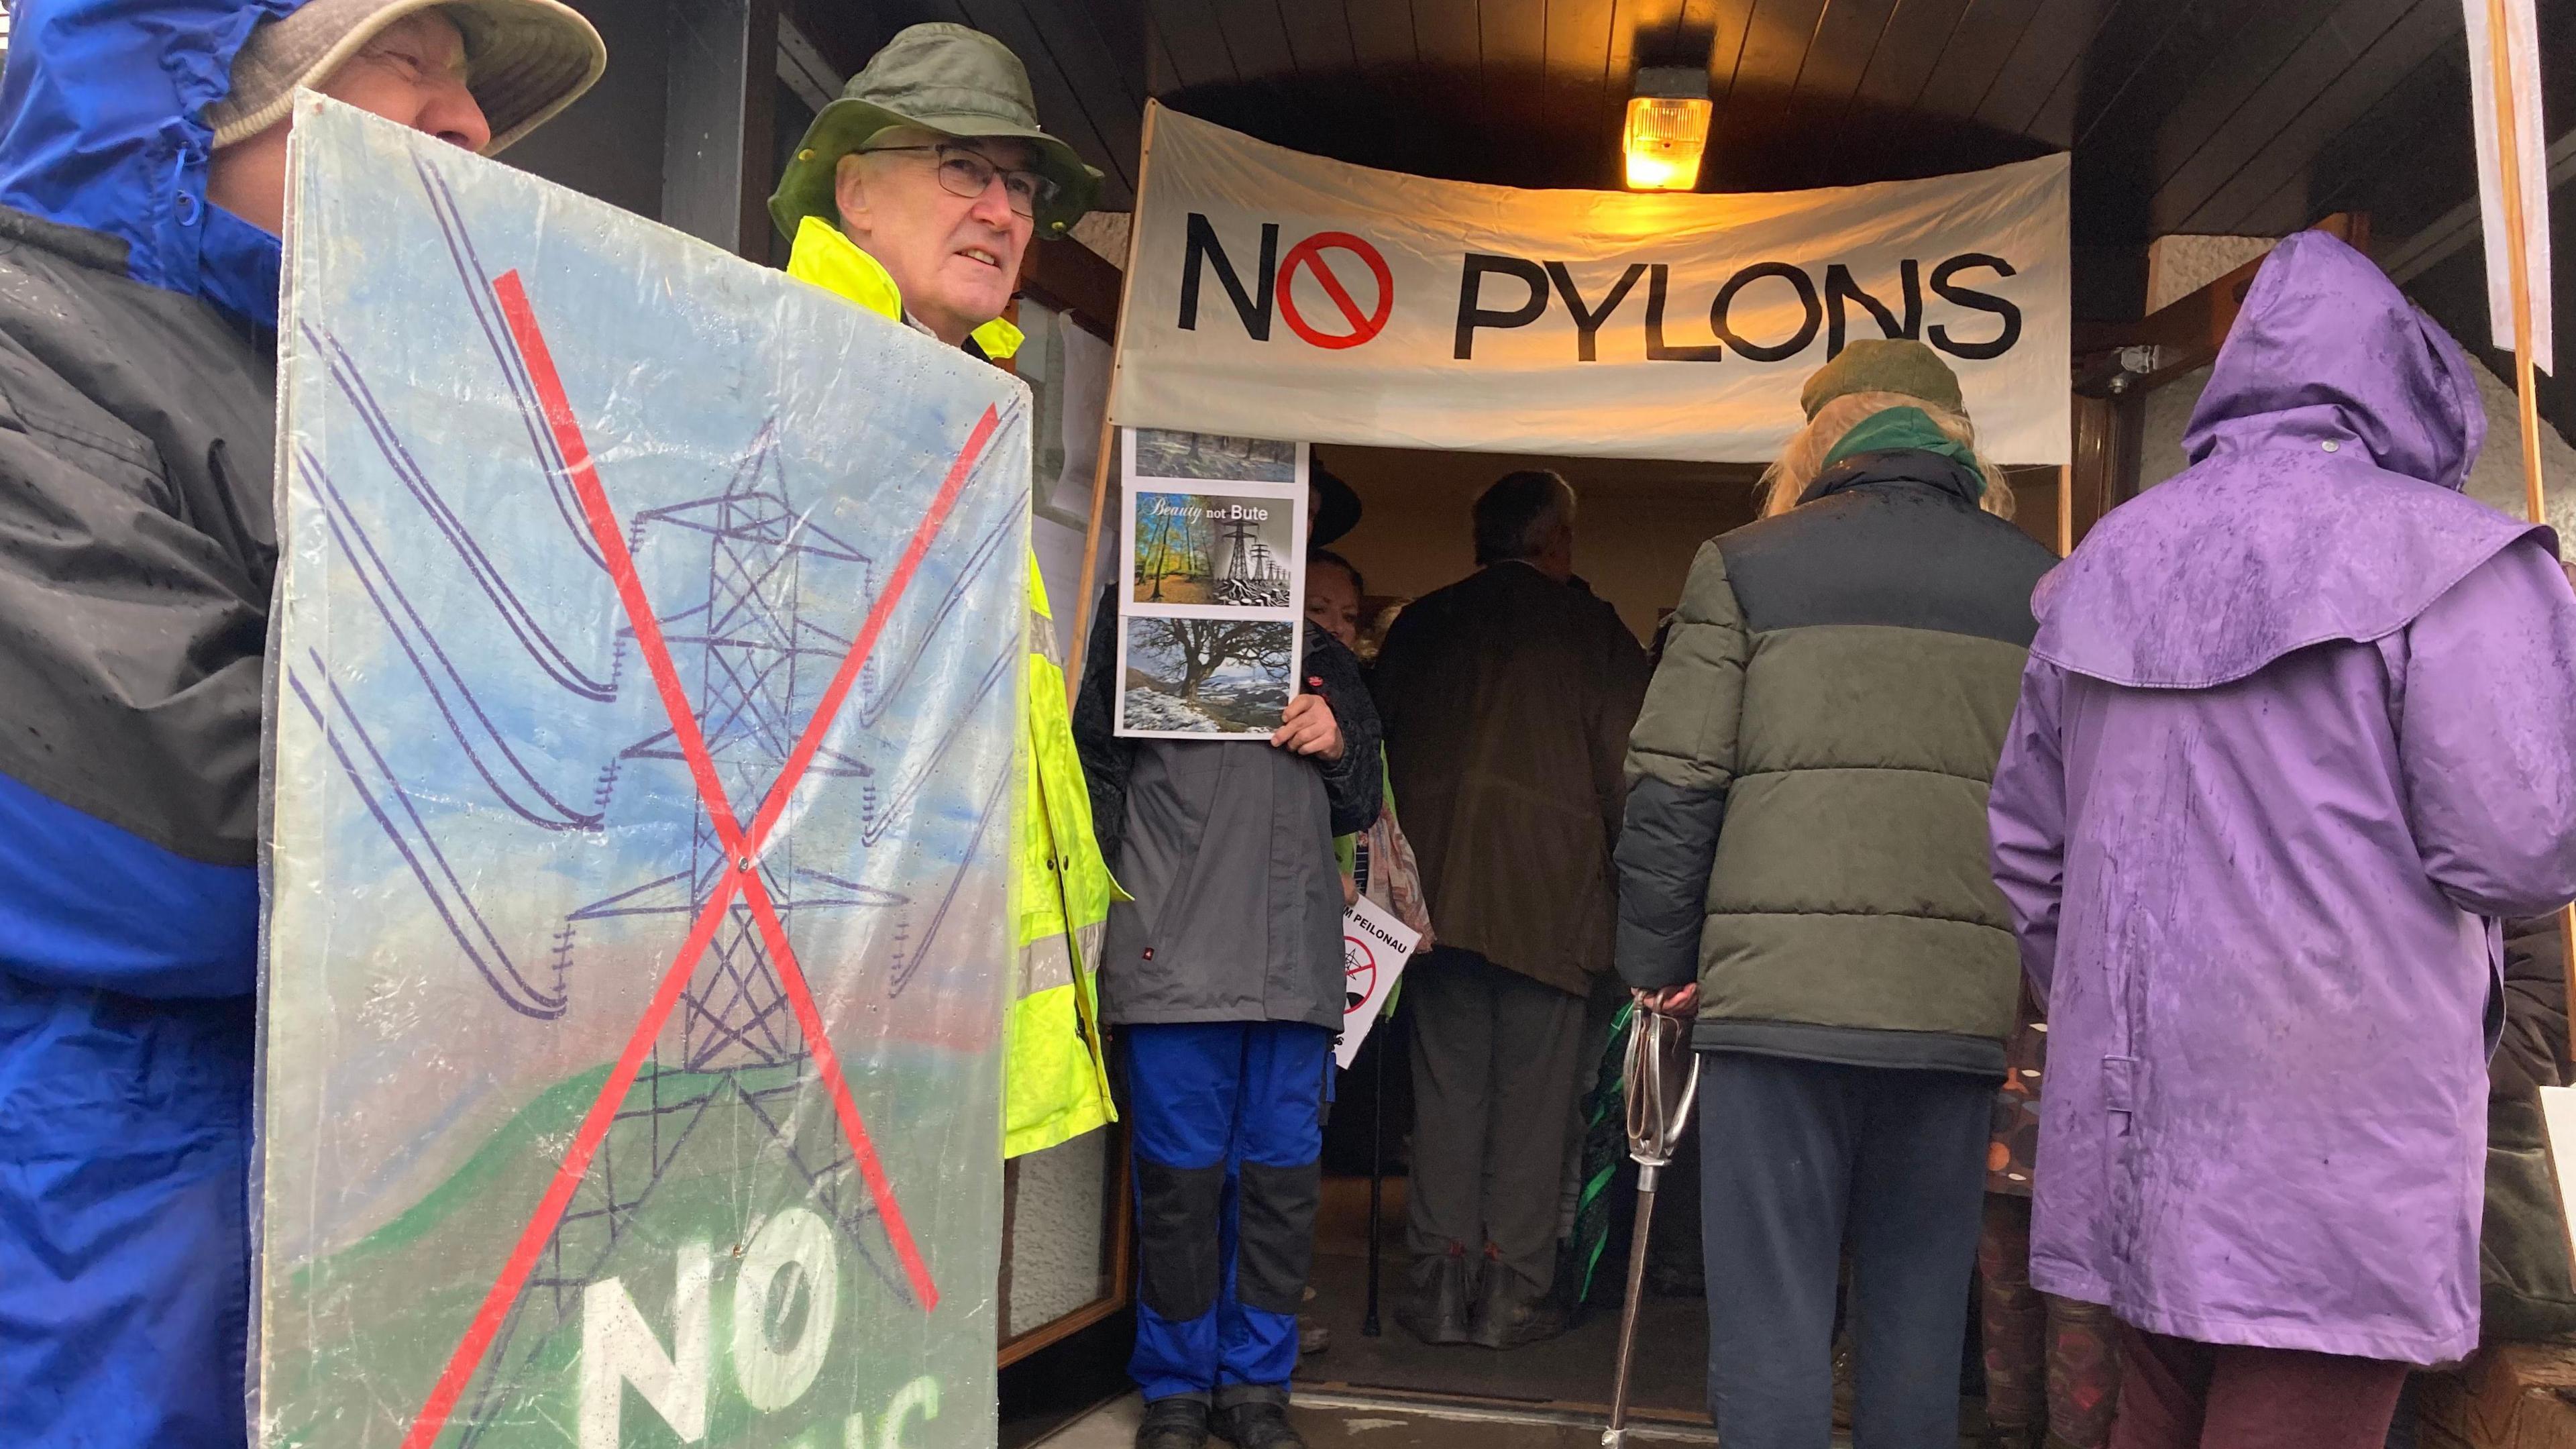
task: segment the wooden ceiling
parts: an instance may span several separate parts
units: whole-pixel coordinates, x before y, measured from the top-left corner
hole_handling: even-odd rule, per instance
[[[2460,0],[869,0],[789,0],[788,9],[833,59],[852,68],[897,28],[917,20],[958,20],[1000,36],[1028,61],[1043,117],[1110,175],[1106,206],[1130,205],[1145,96],[1289,146],[1388,169],[1525,186],[1613,186],[1619,116],[1640,64],[1706,64],[1717,109],[1703,187],[1712,190],[1780,189],[1936,174],[2069,149],[2075,154],[2075,239],[2080,248],[2135,253],[2153,236],[2174,232],[2282,233],[2337,209],[2370,209],[2380,238],[2398,237],[2471,195]],[[2541,6],[2554,114],[2576,100],[2576,6]]]

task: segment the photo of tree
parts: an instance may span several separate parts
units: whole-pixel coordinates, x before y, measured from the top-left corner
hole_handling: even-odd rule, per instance
[[[1133,472],[1140,477],[1289,483],[1297,481],[1297,444],[1291,442],[1155,429],[1138,429],[1134,435]]]
[[[1124,729],[1149,733],[1263,734],[1279,726],[1290,693],[1296,625],[1286,621],[1135,617],[1126,621],[1127,639],[1121,719]]]
[[[1132,597],[1139,604],[1215,605],[1286,610],[1292,601],[1294,503],[1278,498],[1151,492],[1136,497]]]

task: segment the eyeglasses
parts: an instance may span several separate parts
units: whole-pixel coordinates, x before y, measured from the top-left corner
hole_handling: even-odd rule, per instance
[[[936,175],[944,190],[966,199],[980,198],[999,175],[1009,209],[1017,215],[1034,219],[1036,208],[1052,202],[1061,190],[1057,182],[1033,171],[1000,168],[976,150],[954,143],[863,148],[863,154],[884,154],[900,152],[930,152],[936,155]]]

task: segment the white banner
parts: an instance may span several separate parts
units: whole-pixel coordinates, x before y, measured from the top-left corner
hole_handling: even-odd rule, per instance
[[[2532,0],[2503,0],[2505,59],[2511,78],[2517,165],[2532,335],[2528,342],[2535,369],[2554,375],[2549,193],[2536,16]],[[2509,353],[2518,349],[2512,310],[2512,275],[2505,210],[2489,0],[2463,0],[2465,21],[2493,346]]]
[[[1319,442],[1550,454],[1766,463],[1798,425],[1800,384],[1852,337],[1920,336],[1956,368],[1988,456],[2015,465],[2069,460],[2068,160],[2061,155],[1964,175],[1816,191],[1733,195],[1523,190],[1394,174],[1302,155],[1157,106],[1152,114],[1111,413],[1119,424]]]

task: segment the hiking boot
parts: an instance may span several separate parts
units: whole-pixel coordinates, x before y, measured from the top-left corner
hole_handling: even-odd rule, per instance
[[[1485,1267],[1483,1287],[1468,1332],[1470,1342],[1499,1351],[1551,1339],[1567,1330],[1566,1314],[1543,1297],[1525,1298],[1519,1294],[1516,1275],[1489,1254]]]
[[[1134,1438],[1134,1449],[1203,1449],[1210,1435],[1210,1410],[1206,1401],[1186,1396],[1174,1396],[1148,1403]]]
[[[1455,1345],[1469,1342],[1467,1260],[1462,1247],[1454,1247],[1439,1259],[1430,1281],[1416,1289],[1412,1301],[1397,1310],[1398,1322],[1428,1345]]]
[[[1297,1335],[1298,1352],[1301,1357],[1323,1353],[1330,1348],[1332,1340],[1329,1328],[1301,1314],[1297,1320]]]
[[[1287,1419],[1284,1404],[1266,1399],[1255,1399],[1228,1405],[1215,1411],[1210,1420],[1210,1427],[1215,1436],[1240,1449],[1306,1449],[1305,1442]]]

